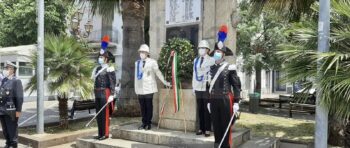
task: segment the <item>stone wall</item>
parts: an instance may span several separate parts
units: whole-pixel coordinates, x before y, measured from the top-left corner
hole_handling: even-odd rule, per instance
[[[232,23],[236,17],[237,13],[236,8],[236,0],[202,0],[202,15],[201,21],[202,22],[198,23],[199,27],[198,35],[199,39],[198,42],[203,39],[207,40],[212,48],[214,47],[214,44],[217,40],[217,33],[220,26],[224,24],[228,26],[228,36],[225,45],[231,49],[235,54],[236,48],[236,31],[233,26]],[[161,48],[166,41],[165,11],[165,0],[150,0],[150,28],[149,32],[150,38],[150,46],[151,58],[158,59]],[[184,99],[186,99],[185,107],[187,122],[187,126],[189,130],[194,130],[195,126],[196,116],[196,109],[194,97],[191,93],[191,90],[184,90]],[[183,128],[183,124],[184,114],[180,113],[173,114],[170,112],[166,111],[164,121],[161,126],[166,128],[182,130]],[[161,93],[155,94],[153,102],[154,107],[153,122],[158,124],[159,113],[165,94],[164,89]],[[235,56],[225,57],[231,63],[235,63]],[[173,112],[173,106],[171,106],[171,101],[166,103],[168,110]]]

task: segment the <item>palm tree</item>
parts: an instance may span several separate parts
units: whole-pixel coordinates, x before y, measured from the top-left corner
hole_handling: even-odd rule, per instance
[[[57,94],[59,105],[60,124],[63,128],[67,128],[68,124],[68,106],[67,102],[70,95],[78,94],[82,99],[90,98],[92,93],[93,87],[93,83],[90,77],[93,66],[93,62],[88,59],[88,50],[84,48],[81,44],[71,37],[59,36],[51,35],[47,35],[45,39],[45,50],[44,61],[45,71],[44,78],[47,83],[49,92],[53,94]],[[37,89],[36,76],[35,74],[30,80],[28,86],[24,89],[32,92]],[[38,54],[34,53],[31,60],[35,68],[36,67],[37,61],[37,55]]]
[[[136,98],[137,98],[134,92],[134,60],[138,59],[138,54],[137,50],[141,44],[145,43],[145,28],[144,30],[145,12],[145,0],[79,0],[79,2],[89,2],[93,13],[102,15],[103,17],[113,19],[113,15],[115,11],[120,11],[119,9],[120,5],[122,9],[123,29],[123,60],[121,84],[121,93],[122,97],[121,101],[117,106],[123,109],[118,111],[123,111],[122,114],[128,115],[132,115],[140,113],[134,109],[137,104]]]
[[[350,69],[350,30],[348,26],[350,22],[350,2],[345,0],[332,0],[331,3],[332,7],[331,8],[331,35],[330,52],[321,54],[317,52],[317,20],[306,20],[292,25],[290,32],[290,42],[287,44],[279,45],[281,50],[279,53],[284,62],[286,77],[288,82],[295,82],[301,80],[311,80],[303,84],[305,87],[310,88],[314,86],[322,93],[321,98],[321,104],[328,108],[329,110],[330,117],[338,119],[344,123],[344,142],[345,147],[350,147],[350,121]],[[321,66],[319,66],[321,77],[317,77],[317,62],[321,62]],[[332,144],[336,140],[332,135],[329,136],[329,143]],[[333,130],[331,126],[329,130]]]
[[[250,1],[253,5],[253,13],[259,14],[261,13],[263,9],[273,10],[274,11],[280,15],[281,14],[286,18],[287,18],[291,21],[296,21],[300,20],[302,16],[306,14],[310,14],[312,12],[311,5],[318,0],[247,0]]]

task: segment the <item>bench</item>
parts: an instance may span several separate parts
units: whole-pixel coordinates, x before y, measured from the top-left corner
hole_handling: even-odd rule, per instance
[[[91,111],[89,110],[94,109],[95,109],[95,101],[93,100],[74,100],[73,105],[70,111],[71,114],[70,117],[72,120],[74,117],[74,115],[75,111],[88,110],[90,115]]]
[[[296,93],[295,93],[292,98],[292,99],[289,103],[289,117],[292,118],[292,113],[294,112],[303,113],[307,113],[314,114],[315,112],[316,106],[315,104],[316,98],[314,94]]]
[[[279,95],[279,97],[277,98],[264,98],[259,101],[261,102],[276,103],[280,104],[279,105],[279,108],[282,108],[282,104],[285,103],[286,103],[290,102],[290,96],[286,95]]]

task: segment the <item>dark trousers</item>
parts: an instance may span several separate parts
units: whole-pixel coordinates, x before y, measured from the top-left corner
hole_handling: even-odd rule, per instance
[[[151,122],[153,115],[153,92],[152,94],[140,95],[138,95],[139,102],[142,116],[142,123],[145,125],[150,125],[151,123]]]
[[[18,118],[15,119],[17,120],[12,120],[9,116],[5,115],[1,115],[0,117],[2,128],[3,134],[6,140],[6,145],[10,146],[17,147],[18,139],[18,130],[17,132],[18,126]]]
[[[112,111],[113,107],[113,103],[110,103],[98,114],[96,120],[97,120],[98,130],[98,135],[99,137],[104,136],[109,137],[109,133],[110,115]],[[110,94],[110,89],[106,89],[102,90],[95,90],[95,103],[96,113],[101,110],[104,105],[108,102],[108,98]]]
[[[218,147],[225,133],[230,121],[232,113],[233,98],[228,95],[211,95],[211,116],[213,123],[214,132],[214,136],[215,140],[214,147]],[[232,139],[231,134],[232,136],[231,129],[231,125],[233,124],[230,124],[229,130],[225,137],[223,142],[221,148],[229,148],[232,144]]]
[[[199,130],[203,131],[211,131],[211,120],[209,110],[208,111],[207,105],[209,102],[209,95],[208,91],[195,91],[197,104],[197,109],[199,120]]]

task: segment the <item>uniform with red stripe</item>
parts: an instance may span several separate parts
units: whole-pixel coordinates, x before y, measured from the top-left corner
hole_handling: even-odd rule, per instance
[[[215,64],[210,68],[210,75],[211,79],[213,79],[218,71],[219,71],[220,67],[224,65],[225,67],[218,76],[216,80],[212,80],[210,81],[214,81],[212,88],[210,92],[210,104],[211,118],[213,123],[215,142],[214,146],[218,147],[222,139],[225,138],[220,148],[228,148],[232,146],[231,128],[225,137],[223,137],[225,133],[226,129],[229,124],[232,115],[233,115],[234,111],[238,111],[238,103],[240,99],[241,83],[236,71],[235,65],[230,65],[228,64],[225,66],[226,61],[223,58],[227,51],[226,47],[220,47],[220,44],[216,49],[214,53]],[[235,106],[235,109],[232,107]],[[233,122],[234,124],[235,118]]]
[[[110,102],[101,112],[101,113],[97,115],[98,133],[97,139],[101,140],[105,139],[109,137],[109,132],[110,116],[112,113],[114,109],[114,103],[113,101],[109,101],[109,99],[113,99],[114,94],[115,92],[116,82],[116,78],[114,66],[110,66],[109,63],[113,63],[114,62],[114,58],[112,54],[108,51],[107,52],[106,46],[109,44],[105,45],[104,46],[104,42],[106,42],[110,40],[105,37],[102,43],[102,48],[99,54],[98,63],[100,64],[94,70],[92,74],[95,81],[94,80],[94,85],[95,103],[96,113],[100,111],[104,105],[108,102]]]

